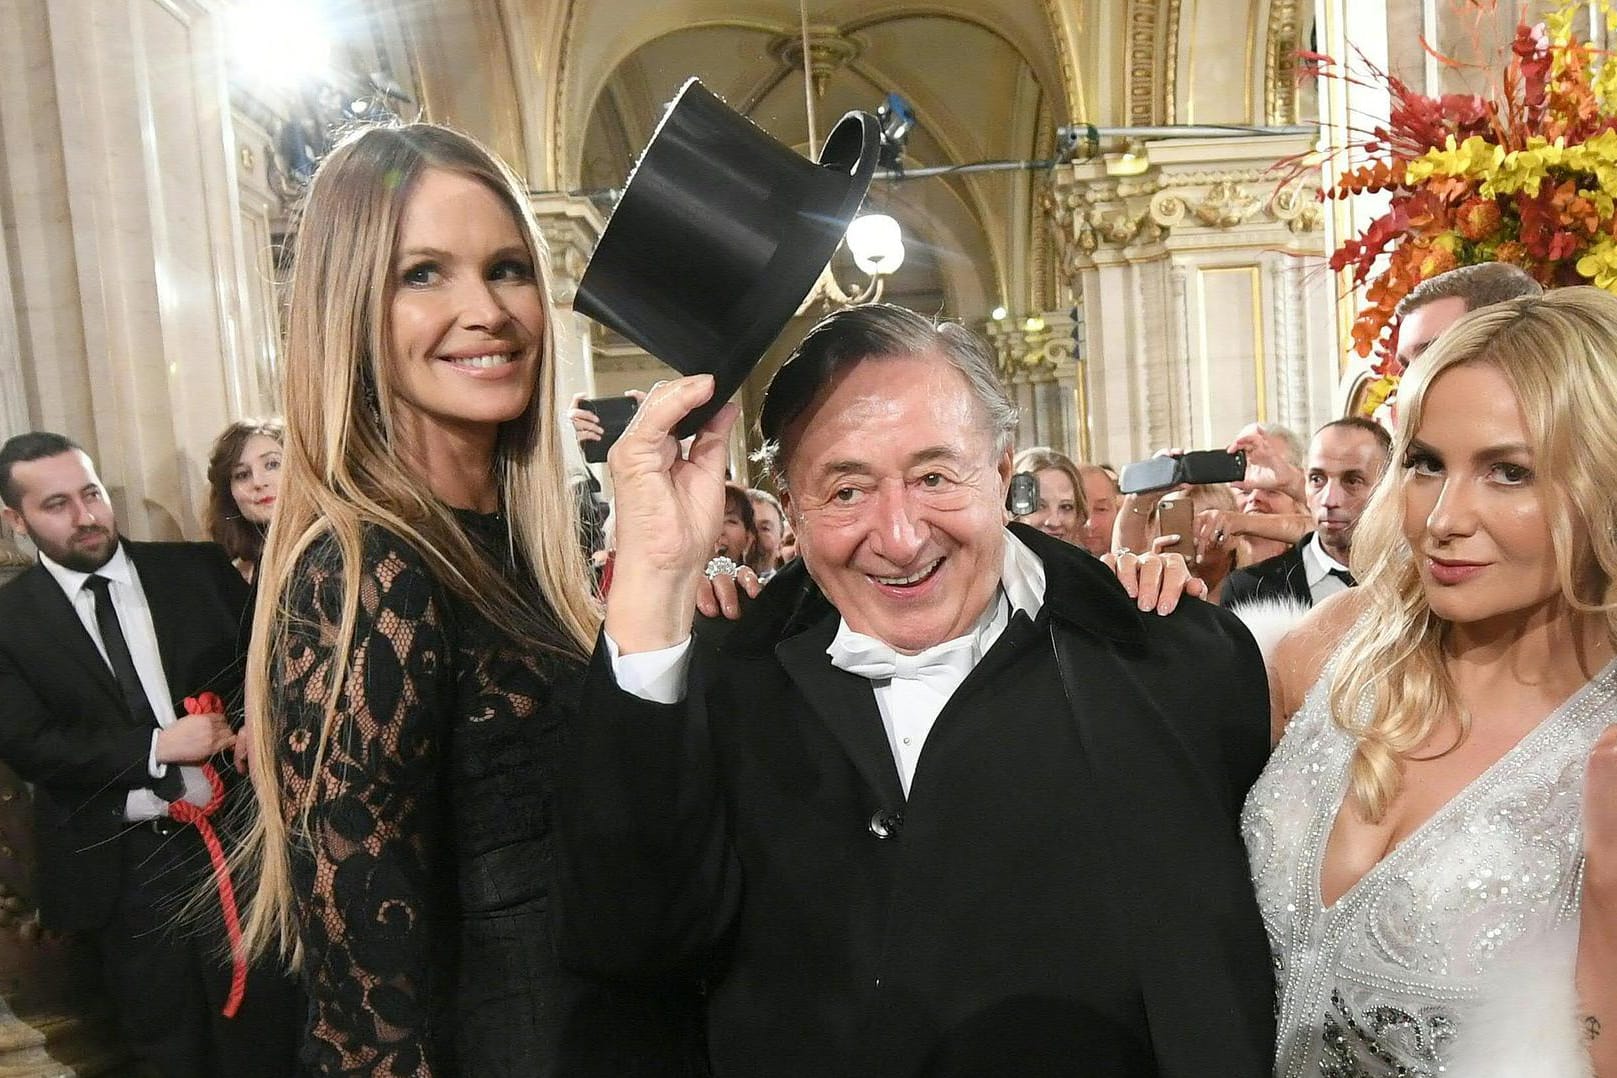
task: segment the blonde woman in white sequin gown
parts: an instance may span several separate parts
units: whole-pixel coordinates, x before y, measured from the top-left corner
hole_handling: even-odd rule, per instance
[[[1617,587],[1617,297],[1591,288],[1571,288],[1474,312],[1415,363],[1400,389],[1401,429],[1387,477],[1358,526],[1353,565],[1362,586],[1322,604],[1281,642],[1271,662],[1279,747],[1246,804],[1243,827],[1277,971],[1279,1036],[1275,1074],[1287,1078],[1493,1078],[1617,1078],[1617,728]]]

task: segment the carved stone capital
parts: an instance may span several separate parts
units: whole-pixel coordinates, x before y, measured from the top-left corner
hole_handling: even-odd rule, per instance
[[[1077,359],[1076,325],[1068,312],[1050,311],[1024,318],[1009,318],[985,323],[984,333],[995,350],[998,370],[1002,380],[1008,384],[1057,380],[1072,371]]]
[[[594,248],[605,226],[604,216],[589,199],[559,194],[541,194],[532,197],[532,207],[549,250],[552,299],[558,306],[570,306]]]
[[[1105,175],[1104,165],[1086,161],[1056,175],[1040,200],[1057,245],[1063,273],[1070,277],[1076,270],[1112,258],[1125,249],[1150,246],[1163,239],[1163,229],[1151,215],[1150,200],[1156,189],[1155,177],[1150,175],[1123,177]]]
[[[1308,185],[1284,187],[1275,193],[1268,207],[1269,212],[1276,220],[1284,223],[1294,234],[1323,233],[1325,219],[1318,182]]]
[[[1290,163],[1308,150],[1306,138],[1251,138],[1148,143],[1150,165],[1139,175],[1108,174],[1118,161],[1086,160],[1062,167],[1052,175],[1039,201],[1056,246],[1056,267],[1070,281],[1084,270],[1169,256],[1169,249],[1250,244],[1255,247],[1280,246],[1311,254],[1322,250],[1324,217],[1320,204],[1320,179],[1317,168],[1293,168]]]

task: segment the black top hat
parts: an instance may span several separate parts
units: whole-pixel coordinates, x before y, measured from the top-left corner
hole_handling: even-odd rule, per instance
[[[714,373],[716,383],[713,399],[686,418],[675,432],[682,438],[694,432],[737,390],[806,297],[842,239],[871,182],[879,154],[880,126],[872,115],[848,112],[827,137],[816,165],[781,144],[691,78],[672,101],[633,172],[577,290],[573,307],[639,345],[683,374]]]

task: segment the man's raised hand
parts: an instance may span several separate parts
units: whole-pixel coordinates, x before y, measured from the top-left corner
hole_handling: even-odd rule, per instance
[[[713,377],[703,373],[660,384],[651,391],[624,433],[608,453],[608,465],[613,478],[616,550],[613,584],[607,606],[607,630],[624,654],[665,648],[688,638],[702,569],[711,557],[722,524],[728,435],[739,411],[732,402],[720,410],[699,430],[684,457],[672,431],[685,416],[712,397]]]

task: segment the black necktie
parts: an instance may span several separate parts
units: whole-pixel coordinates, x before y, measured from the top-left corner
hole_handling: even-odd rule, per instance
[[[92,573],[84,585],[93,593],[96,621],[105,652],[133,718],[139,724],[157,727],[157,721],[135,666],[110,595],[110,579]],[[159,795],[171,801],[184,795],[184,781],[178,768],[171,766],[163,779],[154,780],[152,787]]]
[[[1356,587],[1356,580],[1348,570],[1344,569],[1332,569],[1328,571],[1328,575],[1337,579],[1349,588]]]

